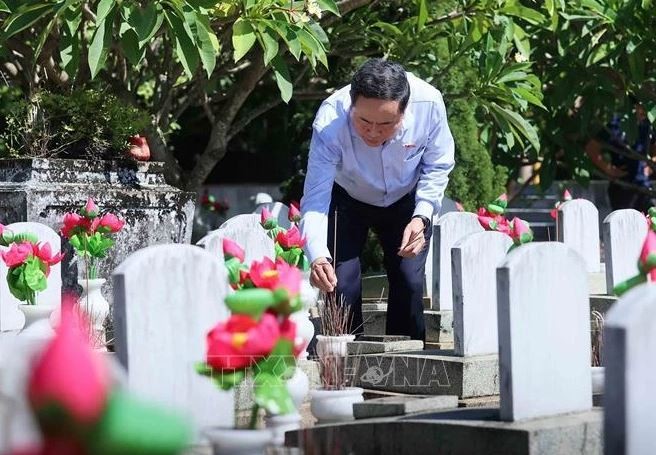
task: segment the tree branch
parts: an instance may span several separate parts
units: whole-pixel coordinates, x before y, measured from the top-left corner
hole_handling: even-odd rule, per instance
[[[282,99],[279,97],[259,105],[256,109],[254,109],[234,124],[231,127],[227,136],[227,142],[229,142],[239,133],[254,120],[280,104],[282,103]]]

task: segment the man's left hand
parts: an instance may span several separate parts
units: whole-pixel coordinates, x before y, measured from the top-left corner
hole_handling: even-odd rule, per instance
[[[424,248],[426,244],[424,234],[424,224],[421,218],[412,218],[404,230],[403,236],[399,250],[398,255],[407,258],[412,258],[417,256]]]

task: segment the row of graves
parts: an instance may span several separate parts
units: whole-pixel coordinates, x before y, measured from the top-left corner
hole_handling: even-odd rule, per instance
[[[587,200],[573,198],[557,206],[557,239],[549,242],[531,242],[528,223],[504,220],[505,201],[502,197],[477,214],[457,210],[435,219],[426,269],[426,343],[385,333],[385,282],[363,279],[365,335],[357,340],[343,329],[345,314],[330,296],[320,296],[309,284],[297,209],[277,203],[259,209],[261,213],[237,215],[194,245],[175,244],[151,246],[133,253],[112,272],[113,297],[106,303],[92,271],[112,247],[111,235],[123,226],[120,217],[103,212],[91,201],[56,227],[24,222],[3,227],[0,270],[0,453],[68,454],[281,453],[352,453],[647,454],[655,453],[656,409],[651,389],[656,340],[656,289],[651,282],[656,263],[656,227],[651,218],[631,209],[612,212],[600,226],[597,208]],[[80,278],[81,298],[62,291],[60,263],[62,238],[73,245],[88,274]],[[601,263],[600,236],[606,261]],[[104,330],[110,318],[111,336]]]

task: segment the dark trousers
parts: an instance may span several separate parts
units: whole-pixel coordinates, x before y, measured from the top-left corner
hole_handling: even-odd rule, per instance
[[[328,238],[328,246],[334,261],[338,283],[337,288],[337,298],[344,298],[344,303],[350,307],[352,316],[351,333],[358,335],[363,333],[361,266],[360,259],[369,229],[373,229],[380,241],[384,254],[384,264],[389,282],[386,327],[386,335],[406,335],[414,339],[425,341],[425,324],[423,316],[424,271],[427,254],[427,246],[415,258],[402,258],[398,254],[404,230],[411,219],[415,206],[415,195],[414,191],[388,207],[377,207],[359,201],[349,196],[343,188],[336,184],[333,188],[329,215]],[[424,233],[427,245],[433,229],[427,229]],[[337,209],[337,235],[335,239],[335,213]],[[336,241],[336,254],[333,246]]]

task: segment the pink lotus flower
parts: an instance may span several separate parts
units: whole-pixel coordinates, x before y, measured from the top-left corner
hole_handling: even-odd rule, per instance
[[[288,218],[290,222],[296,223],[300,222],[301,218],[301,213],[299,208],[298,203],[293,201],[294,202],[291,202],[288,214]]]
[[[51,247],[49,243],[45,242],[46,243],[38,243],[32,245],[32,254],[40,259],[46,266],[45,274],[47,278],[50,273],[50,267],[58,263],[62,260],[63,256],[61,252],[54,255],[52,253]]]
[[[509,222],[506,218],[501,217],[496,223],[496,226],[495,230],[499,232],[503,233],[507,235],[511,235],[511,226]]]
[[[249,273],[249,277],[255,287],[273,290],[284,288],[290,295],[297,295],[300,291],[300,286],[302,278],[300,270],[297,268],[288,264],[284,260],[279,260],[275,263],[270,259],[265,257],[262,261],[253,261]]]
[[[99,211],[98,207],[95,203],[92,198],[89,197],[85,205],[81,211],[81,214],[89,218],[94,218],[98,215]]]
[[[105,228],[109,230],[109,232],[115,233],[121,230],[125,224],[125,221],[120,219],[115,215],[111,213],[107,213],[100,218],[98,222],[94,231],[99,227]]]
[[[551,218],[556,219],[557,219],[558,215],[557,216],[559,204],[557,203],[555,207],[550,211],[550,214]]]
[[[533,234],[528,224],[523,220],[519,218],[515,217],[511,223],[511,228],[510,235],[513,240],[516,244],[521,244],[529,242],[533,240]]]
[[[455,204],[457,211],[462,212],[466,211],[465,210],[463,205],[459,202],[455,202]]]
[[[207,350],[206,363],[216,371],[229,370],[240,370],[250,366],[261,358],[269,354],[279,339],[279,327],[276,317],[268,313],[264,313],[259,322],[246,315],[232,315],[227,321],[220,323],[207,334]]]
[[[261,220],[260,222],[262,226],[266,226],[267,222],[273,219],[273,216],[269,210],[265,207],[262,208],[261,216]]]
[[[19,266],[24,263],[27,258],[33,254],[33,249],[32,244],[27,242],[21,243],[15,243],[11,244],[9,250],[0,253],[7,267],[11,268]]]
[[[571,194],[568,189],[565,189],[564,194],[563,192],[562,200],[565,201],[569,201],[573,199],[573,198]]]
[[[649,273],[652,281],[656,278],[656,233],[650,229],[649,229],[643,245],[639,259],[639,267],[642,273],[647,274]]]
[[[283,249],[288,250],[292,248],[302,248],[305,244],[305,238],[302,238],[300,231],[297,226],[293,226],[285,232],[279,232],[276,237],[276,240],[280,245]]]
[[[232,240],[228,238],[223,238],[222,245],[224,256],[226,260],[233,258],[238,258],[239,262],[243,262],[245,257],[245,252],[237,243]]]
[[[65,410],[67,414],[73,418],[77,424],[90,425],[96,423],[101,416],[107,401],[110,383],[108,375],[101,358],[89,348],[86,337],[80,329],[82,318],[75,310],[73,300],[67,297],[62,304],[62,317],[56,335],[48,344],[35,363],[29,379],[27,393],[29,401],[38,414],[49,415],[53,406],[57,406]]]

